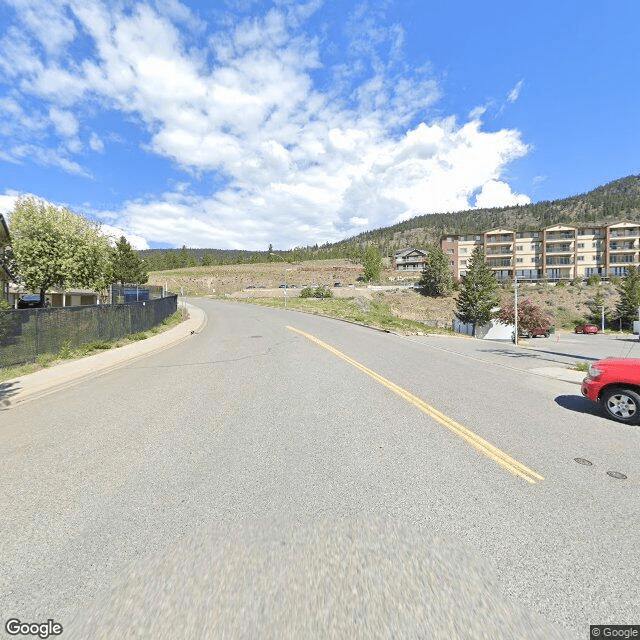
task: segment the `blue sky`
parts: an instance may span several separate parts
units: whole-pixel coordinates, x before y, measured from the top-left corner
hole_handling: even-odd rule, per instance
[[[10,213],[18,196],[33,195],[102,222],[106,233],[126,235],[136,248],[180,246],[261,250],[330,242],[426,213],[551,200],[582,193],[614,179],[640,173],[638,115],[640,102],[639,3],[629,1],[593,2],[533,2],[426,0],[311,0],[307,2],[246,0],[107,2],[93,0],[0,0],[0,211]]]

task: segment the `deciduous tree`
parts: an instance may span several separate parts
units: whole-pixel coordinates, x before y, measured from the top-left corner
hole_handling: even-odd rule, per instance
[[[530,332],[535,329],[541,328],[547,330],[551,327],[553,321],[551,316],[542,308],[534,303],[530,298],[524,298],[518,302],[518,329],[524,332]],[[503,324],[515,324],[515,301],[511,300],[502,305],[498,317]]]
[[[363,258],[364,273],[363,274],[365,281],[378,281],[380,277],[382,265],[382,257],[378,249],[372,245],[368,245],[364,251]]]
[[[107,237],[101,234],[99,225],[67,210],[33,198],[19,199],[10,217],[11,241],[18,275],[29,290],[40,293],[40,298],[43,305],[46,291],[52,286],[69,287],[85,287],[100,291],[106,287],[111,277],[111,250]]]

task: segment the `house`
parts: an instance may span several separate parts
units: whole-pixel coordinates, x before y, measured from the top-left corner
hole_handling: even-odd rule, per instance
[[[392,268],[398,271],[422,271],[424,268],[424,264],[427,258],[427,252],[413,247],[394,252],[392,260]]]
[[[66,307],[90,305],[95,305],[100,303],[100,295],[94,291],[90,290],[73,289],[65,291],[52,288],[46,292],[45,299],[48,306],[53,307]],[[8,299],[11,304],[15,306],[22,295],[28,292],[21,286],[12,283],[8,290]]]

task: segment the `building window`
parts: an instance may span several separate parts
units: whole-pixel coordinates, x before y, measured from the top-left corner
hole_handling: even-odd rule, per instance
[[[468,251],[467,248],[461,248],[460,250],[461,254],[467,254]]]
[[[584,249],[585,245],[584,243],[578,243],[577,246],[578,249]]]
[[[523,262],[523,258],[516,258],[516,262],[518,263],[522,263]]]
[[[585,257],[583,256],[578,256],[577,259],[579,261],[584,261],[585,259]]]
[[[462,265],[460,266],[466,266],[467,264],[467,260],[461,260],[460,264]]]
[[[518,251],[522,251],[523,249],[523,245],[516,245],[516,250]]]

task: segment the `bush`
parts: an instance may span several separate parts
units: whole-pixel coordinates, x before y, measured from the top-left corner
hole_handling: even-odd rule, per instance
[[[556,283],[556,288],[565,288],[566,286],[566,282],[561,280]]]
[[[587,285],[590,286],[599,286],[600,284],[600,278],[599,276],[594,274],[589,277],[587,281]]]
[[[301,290],[300,297],[303,298],[318,298],[322,299],[327,298],[332,298],[333,294],[331,290],[323,287],[307,287]]]

